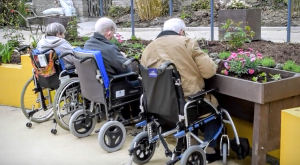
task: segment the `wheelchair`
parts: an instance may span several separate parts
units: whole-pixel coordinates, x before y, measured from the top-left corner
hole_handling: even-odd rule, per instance
[[[202,91],[194,95],[188,97],[188,102],[185,101],[179,72],[177,70],[175,65],[170,62],[165,62],[158,68],[146,68],[139,64],[139,71],[142,78],[143,89],[141,112],[142,121],[136,124],[136,127],[143,127],[147,130],[140,133],[133,139],[129,152],[131,159],[129,163],[130,164],[134,163],[139,165],[148,163],[155,153],[155,149],[161,142],[165,150],[166,157],[170,157],[170,161],[165,164],[169,165],[173,165],[179,161],[181,165],[193,164],[194,165],[206,165],[206,157],[205,150],[212,141],[220,139],[220,152],[223,159],[223,164],[227,164],[227,157],[229,154],[230,142],[233,150],[237,153],[239,159],[242,159],[249,154],[249,143],[246,139],[246,144],[242,146],[233,122],[228,112],[220,107],[216,108],[204,97],[205,95],[217,90],[218,89],[213,89]],[[207,141],[202,140],[196,135],[192,131],[200,128],[213,120],[220,120],[220,127],[211,140]],[[191,111],[192,108],[199,107],[200,104],[200,111],[203,106],[209,107],[210,113],[202,118],[198,118],[194,121],[188,121],[188,115]],[[161,119],[175,120],[173,129],[167,131],[162,133],[163,126],[159,125]],[[164,138],[171,135],[177,138],[177,144],[173,152],[171,152]],[[235,138],[231,140],[227,137],[224,123],[230,124],[234,132]],[[193,138],[200,144],[198,145],[191,146],[191,138]],[[178,140],[182,140],[181,147],[178,142]]]
[[[86,137],[92,133],[96,124],[96,116],[100,119],[106,118],[107,122],[99,129],[94,132],[98,134],[98,141],[102,149],[108,152],[113,152],[119,150],[124,144],[126,137],[125,125],[130,124],[140,119],[139,115],[127,118],[125,118],[123,113],[125,107],[134,103],[138,103],[137,109],[139,114],[140,95],[141,97],[142,90],[141,86],[133,87],[126,80],[132,78],[137,79],[137,74],[133,72],[116,75],[108,79],[101,53],[100,51],[95,51],[79,49],[74,49],[73,52],[75,58],[74,63],[76,67],[76,72],[79,78],[81,91],[81,95],[83,99],[83,109],[75,112],[71,117],[69,124],[69,128],[72,134],[77,137],[80,138]]]
[[[55,115],[53,111],[53,99],[55,94],[55,90],[59,89],[60,84],[65,80],[64,83],[70,81],[65,78],[76,77],[74,73],[75,66],[70,66],[66,67],[63,62],[62,58],[71,54],[67,53],[61,55],[53,49],[48,49],[42,52],[35,49],[33,50],[29,49],[31,61],[33,67],[32,72],[33,76],[26,82],[22,90],[21,95],[21,107],[22,111],[25,116],[29,120],[26,124],[27,128],[32,128],[32,122],[41,123],[47,121]],[[62,120],[55,116],[54,122],[55,124],[54,129],[50,129],[52,134],[57,134],[56,125],[56,121]],[[18,50],[21,51],[31,47],[26,46]]]

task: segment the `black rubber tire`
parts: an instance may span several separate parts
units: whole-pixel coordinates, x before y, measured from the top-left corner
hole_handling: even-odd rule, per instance
[[[23,88],[21,94],[21,100],[20,98],[21,108],[23,113],[28,120],[29,118],[29,116],[26,110],[26,108],[24,104],[25,94],[26,90],[29,86],[29,85],[33,80],[34,82],[33,77],[32,77],[28,79]],[[53,111],[51,110],[52,111],[48,114],[40,118],[37,118],[33,117],[32,116],[31,121],[37,123],[42,123],[48,121],[53,115]]]
[[[56,105],[60,103],[60,99],[59,101],[60,95],[63,93],[61,92],[65,92],[65,87],[66,87],[71,84],[75,83],[79,83],[79,78],[70,78],[70,79],[61,84],[59,88],[57,89],[54,99],[53,106],[53,110],[54,116],[58,125],[62,128],[68,131],[69,131],[69,122],[66,123],[63,121],[62,120],[57,112],[58,111],[58,107]],[[76,110],[69,115],[71,116]]]
[[[150,146],[152,149],[151,153],[145,160],[141,160],[137,157],[137,153],[136,153],[138,150],[137,151],[133,153],[133,162],[138,165],[142,165],[148,163],[151,159],[153,156],[155,152],[156,147],[156,143],[152,144],[150,144]],[[148,142],[148,133],[146,132],[142,132],[138,134],[133,140],[131,144],[131,148],[135,148],[134,147],[135,142],[137,145],[142,141],[147,140]]]
[[[192,146],[190,147],[186,150],[182,156],[180,163],[180,165],[187,165],[190,160],[190,156],[193,154],[197,153],[199,157],[200,156],[201,156],[200,161],[198,164],[194,164],[197,165],[206,165],[206,155],[202,148],[198,146]]]

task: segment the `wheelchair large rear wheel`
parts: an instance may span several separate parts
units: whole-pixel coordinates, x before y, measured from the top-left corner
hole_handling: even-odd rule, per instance
[[[201,147],[197,146],[191,146],[186,150],[182,156],[180,163],[180,165],[205,165],[206,163],[206,155]]]
[[[96,117],[90,118],[87,115],[91,116],[92,114],[92,112],[88,111],[78,110],[72,115],[69,124],[69,128],[71,133],[75,136],[79,138],[82,138],[90,135],[93,131],[95,127],[96,123]]]
[[[69,122],[72,114],[76,111],[80,109],[82,109],[82,104],[81,93],[80,89],[79,78],[72,78],[61,84],[57,91],[55,95],[53,106],[53,110],[54,116],[59,126],[64,129],[69,131]]]
[[[108,152],[114,152],[118,150],[122,147],[125,142],[126,138],[126,132],[125,128],[123,124],[117,121],[109,121],[102,126],[98,135],[98,141],[102,149]]]
[[[41,91],[36,93],[34,89],[38,88],[38,84],[35,81],[34,77],[31,77],[25,84],[22,90],[21,95],[21,107],[22,111],[25,116],[25,117],[29,119],[29,112],[33,111],[32,110],[33,105],[34,106],[34,110],[38,111],[32,115],[31,121],[35,122],[36,123],[41,123],[46,121],[50,119],[53,115],[53,110],[52,112],[53,107],[52,103],[52,99],[55,93],[55,91],[48,88],[41,88]],[[42,97],[42,96],[44,97],[44,102]]]
[[[155,152],[156,147],[156,143],[149,143],[148,133],[146,132],[141,132],[134,138],[131,144],[131,148],[134,148],[140,145],[140,147],[133,152],[133,162],[138,165],[140,165],[145,164],[149,162],[153,156]]]

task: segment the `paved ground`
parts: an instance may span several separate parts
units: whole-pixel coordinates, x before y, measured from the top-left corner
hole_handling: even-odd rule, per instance
[[[263,40],[269,40],[275,42],[286,42],[287,36],[286,27],[262,27],[262,32],[261,36]],[[186,30],[187,35],[192,38],[196,38],[199,39],[204,38],[208,40],[210,40],[211,36],[210,31],[210,27],[188,27]],[[146,40],[151,40],[155,39],[162,29],[160,28],[135,28],[135,34],[136,36]],[[77,24],[82,28],[78,28],[79,34],[81,36],[90,36],[93,34],[94,30],[94,26],[97,19],[91,19],[87,22]],[[291,31],[291,42],[294,43],[300,43],[300,27],[293,27]],[[131,28],[118,28],[117,31],[119,33],[125,38],[123,39],[129,39],[132,35]],[[30,42],[30,32],[28,31],[21,31],[24,35],[25,40],[24,44],[29,44]],[[218,35],[218,28],[214,28],[214,40],[219,40]],[[1,29],[0,30],[0,43],[1,41],[3,43],[7,41],[1,37],[6,33]]]
[[[53,125],[51,121],[45,123],[39,124],[34,123],[32,128],[28,129],[25,125],[27,121],[22,112],[19,108],[4,106],[0,106],[0,151],[0,157],[1,165],[67,165],[93,165],[97,164],[108,165],[127,165],[129,160],[128,150],[130,146],[130,144],[134,137],[132,135],[128,135],[125,144],[122,149],[114,153],[107,153],[101,149],[97,141],[97,134],[94,133],[88,137],[80,139],[75,137],[71,133],[60,128],[58,128],[58,134],[53,136],[50,132]],[[164,151],[161,145],[157,150],[149,165],[161,165],[168,161],[168,159],[164,157]],[[250,165],[250,158],[248,158],[242,162],[234,160],[230,160],[228,164],[231,165]],[[221,162],[215,162],[210,165],[221,165]],[[102,122],[95,127],[100,128]],[[132,131],[132,127],[127,128]],[[170,147],[172,150],[173,146]]]

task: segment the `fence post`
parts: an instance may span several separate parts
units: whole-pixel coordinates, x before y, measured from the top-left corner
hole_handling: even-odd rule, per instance
[[[100,16],[103,17],[103,0],[99,0],[100,4]]]
[[[287,42],[290,42],[291,28],[291,11],[292,1],[290,0],[288,0],[288,16],[287,31]]]
[[[173,4],[172,0],[169,0],[169,4],[170,16],[174,15],[173,14]]]
[[[214,0],[210,0],[211,15],[210,22],[211,20],[211,41],[215,40],[214,39]]]
[[[135,36],[134,27],[134,11],[133,4],[134,6],[133,0],[131,0],[131,19],[132,33],[132,37]]]

